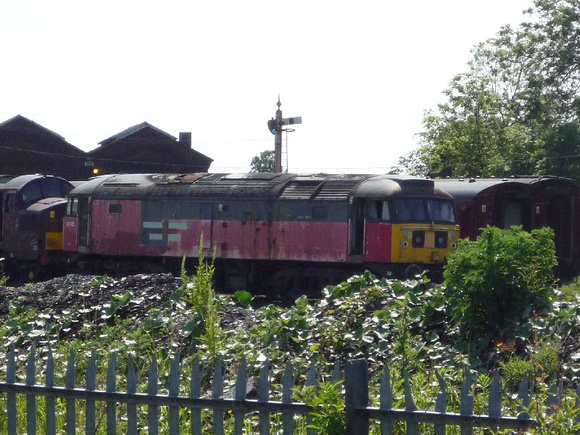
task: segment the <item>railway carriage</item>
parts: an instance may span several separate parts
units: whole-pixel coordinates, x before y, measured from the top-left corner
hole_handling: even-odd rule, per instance
[[[383,276],[401,277],[413,275],[425,269],[434,272],[442,266],[448,253],[455,248],[459,234],[452,197],[434,186],[433,180],[371,175],[307,175],[268,173],[233,174],[204,174],[129,174],[98,177],[74,189],[69,195],[67,215],[64,219],[64,250],[77,255],[77,261],[88,266],[103,264],[128,271],[160,268],[167,266],[178,268],[182,258],[213,257],[216,261],[219,287],[226,289],[264,287],[286,290],[311,288],[344,279],[367,268]]]
[[[435,180],[436,185],[448,192],[455,198],[462,238],[477,239],[481,229],[487,226],[495,226],[501,228],[508,228],[513,225],[520,225],[526,230],[548,226],[554,230],[556,250],[559,264],[558,275],[563,277],[572,275],[580,271],[580,228],[578,219],[580,215],[580,186],[573,180],[561,177],[549,176],[535,177],[440,179]]]

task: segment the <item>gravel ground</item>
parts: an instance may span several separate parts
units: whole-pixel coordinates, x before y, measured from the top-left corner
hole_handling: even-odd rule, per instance
[[[87,315],[91,312],[102,312],[104,306],[119,297],[130,291],[132,295],[128,315],[135,319],[144,318],[151,309],[161,307],[181,285],[181,278],[165,273],[158,274],[146,274],[133,275],[122,278],[103,281],[102,277],[96,276],[72,274],[61,277],[54,278],[45,282],[31,283],[18,287],[0,287],[0,324],[4,324],[10,317],[9,306],[10,301],[17,300],[23,305],[40,313],[47,310],[57,314],[62,313],[75,309],[82,309]],[[253,322],[253,311],[234,306],[225,306],[221,314],[222,327],[226,329],[250,326]],[[185,318],[179,319],[179,323],[186,323],[191,319]],[[98,281],[102,285],[95,285]]]

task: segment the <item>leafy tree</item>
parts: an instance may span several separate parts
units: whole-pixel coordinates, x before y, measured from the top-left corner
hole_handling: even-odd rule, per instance
[[[580,180],[580,122],[571,122],[559,126],[551,132],[548,138],[545,151],[545,156],[541,164],[542,172],[551,174],[568,176],[575,179]]]
[[[446,101],[433,110],[425,113],[419,151],[415,151],[398,163],[410,172],[423,166],[435,172],[449,166],[455,175],[470,176],[501,176],[517,174],[538,174],[548,171],[555,175],[578,176],[578,162],[571,163],[571,156],[580,155],[580,145],[574,132],[580,120],[580,72],[577,66],[580,62],[578,43],[580,39],[580,3],[576,0],[535,0],[534,7],[525,12],[530,18],[516,28],[505,26],[492,38],[480,44],[473,49],[467,72],[455,76],[444,93]]]
[[[275,167],[275,152],[272,150],[267,150],[262,152],[258,155],[252,158],[251,165],[251,172],[273,172]]]

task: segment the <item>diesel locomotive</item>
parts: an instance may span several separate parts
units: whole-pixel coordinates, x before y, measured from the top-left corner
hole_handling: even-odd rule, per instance
[[[74,188],[73,184],[62,178],[53,176],[33,175],[25,175],[16,177],[4,177],[0,183],[0,251],[3,256],[2,266],[14,278],[29,280],[34,280],[42,269],[61,270],[67,265],[68,259],[62,250],[62,223],[67,203],[66,195]]]
[[[195,173],[191,174],[123,174],[98,176],[69,191],[66,214],[63,219],[63,252],[69,255],[71,262],[89,270],[125,273],[164,270],[178,271],[183,258],[212,257],[216,264],[216,284],[221,290],[268,288],[289,292],[294,290],[319,289],[326,284],[338,282],[366,269],[386,277],[413,277],[425,270],[436,275],[440,271],[448,253],[456,248],[459,234],[453,197],[427,179],[380,175],[345,175],[266,173],[230,174]]]

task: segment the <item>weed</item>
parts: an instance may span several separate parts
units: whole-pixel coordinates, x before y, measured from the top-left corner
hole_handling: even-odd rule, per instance
[[[504,385],[507,391],[516,392],[520,383],[525,375],[527,375],[531,378],[534,374],[534,366],[532,362],[528,360],[526,360],[519,356],[512,356],[505,362],[501,364],[501,369]]]
[[[309,414],[311,418],[311,423],[307,425],[307,428],[316,430],[319,434],[326,435],[340,435],[345,433],[346,427],[344,398],[341,380],[336,382],[324,382],[316,386],[305,386],[294,390],[294,398],[307,404],[312,410]]]
[[[199,350],[215,359],[222,348],[225,336],[220,326],[219,303],[215,293],[213,279],[215,271],[215,267],[214,262],[207,262],[203,254],[203,250],[200,248],[200,255],[195,275],[188,275],[185,266],[185,256],[183,257],[181,270],[182,286],[182,299],[191,305],[191,311],[193,319],[187,327],[190,332],[192,340],[199,342]],[[199,247],[203,246],[203,233],[200,238]]]

